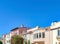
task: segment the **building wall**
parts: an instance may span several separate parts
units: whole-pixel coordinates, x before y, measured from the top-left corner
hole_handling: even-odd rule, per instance
[[[50,30],[50,44],[53,44],[53,31]]]
[[[58,42],[56,37],[57,37],[58,30],[57,32],[57,30],[53,30],[53,44],[56,44]]]
[[[60,39],[60,36],[58,36],[58,30],[60,30],[60,29],[56,29],[52,31],[53,36],[52,37],[52,41],[53,39],[52,44],[59,44],[60,40],[57,39],[58,37]]]
[[[11,33],[7,34],[5,40],[6,38],[6,44],[12,44],[10,42],[11,38],[10,34]]]
[[[19,35],[19,29],[16,30],[12,31],[11,32],[11,36],[18,35]]]
[[[30,36],[27,38],[30,38],[30,43],[32,44],[36,42],[44,42],[44,44],[50,44],[50,31],[46,31],[45,29],[41,28],[37,27],[39,28],[33,28],[29,30],[28,29],[28,33],[30,31],[32,31],[32,33],[28,35]],[[35,38],[33,38],[35,33],[43,33],[44,31],[45,35],[45,39],[44,37],[43,39],[41,34],[41,38],[33,39]]]
[[[50,41],[51,44],[58,44],[59,42],[57,39],[58,36],[59,38],[58,34],[58,30],[60,30],[59,28],[60,26],[60,22],[53,22],[50,27],[51,30],[50,33],[51,40]]]
[[[38,25],[37,27],[27,30],[27,35],[26,33],[27,37],[27,43],[29,39],[30,40],[30,44],[33,42],[33,33],[29,33],[29,32],[33,32],[33,31],[38,29]]]
[[[21,35],[25,33],[26,31],[27,33],[28,28],[24,27],[20,27],[22,28],[19,28],[19,34]]]
[[[27,33],[28,28],[22,27],[21,28],[11,31],[11,36],[17,35],[21,35],[25,33],[26,31]]]
[[[41,30],[43,29],[39,30],[38,29],[32,33],[31,38],[31,40],[32,38],[31,43],[33,43],[37,41],[44,41],[46,39],[44,38],[45,39],[41,38],[35,39],[33,38],[34,36],[34,34],[39,33],[45,32],[45,30]]]
[[[5,43],[6,39],[5,40],[6,36],[5,33],[2,37],[3,39],[3,44],[7,44]]]
[[[45,31],[45,41],[44,39],[45,43],[46,44],[50,44],[50,31]]]
[[[34,27],[36,28],[28,29],[27,32],[28,34],[27,35],[28,38],[26,39],[30,39],[30,37],[28,36],[33,35],[28,32],[32,32],[30,31],[34,32],[33,31],[38,29],[38,26]]]

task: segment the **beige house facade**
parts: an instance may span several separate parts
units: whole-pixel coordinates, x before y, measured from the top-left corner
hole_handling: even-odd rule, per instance
[[[28,35],[27,33],[27,39],[30,40],[30,44],[50,44],[50,30],[49,32],[50,28],[41,28],[37,26],[37,27],[27,30]]]
[[[30,44],[60,44],[60,22],[54,22],[51,24],[52,25],[46,28],[42,28],[37,26],[37,27],[27,30],[27,40],[30,40]]]

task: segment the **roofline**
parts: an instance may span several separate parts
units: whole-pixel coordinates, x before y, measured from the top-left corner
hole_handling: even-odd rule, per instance
[[[17,27],[11,30],[12,31],[22,28],[30,29],[31,28],[23,27],[19,27],[21,28]]]
[[[17,27],[11,30],[12,31],[19,29],[19,27]]]
[[[60,28],[60,27],[55,28],[51,29],[51,30],[55,30]]]

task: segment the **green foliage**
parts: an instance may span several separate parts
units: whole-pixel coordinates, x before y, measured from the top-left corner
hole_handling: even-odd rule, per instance
[[[20,36],[18,35],[14,35],[16,36],[12,36],[11,40],[11,44],[23,44],[24,39]]]
[[[28,40],[28,44],[30,44],[30,40]]]
[[[2,41],[0,41],[0,44],[2,44]]]
[[[24,40],[24,44],[27,44],[26,40],[25,42]]]

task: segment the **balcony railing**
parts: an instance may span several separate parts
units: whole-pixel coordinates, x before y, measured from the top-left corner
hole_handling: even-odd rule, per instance
[[[59,42],[60,40],[60,36],[58,36],[56,37]]]

